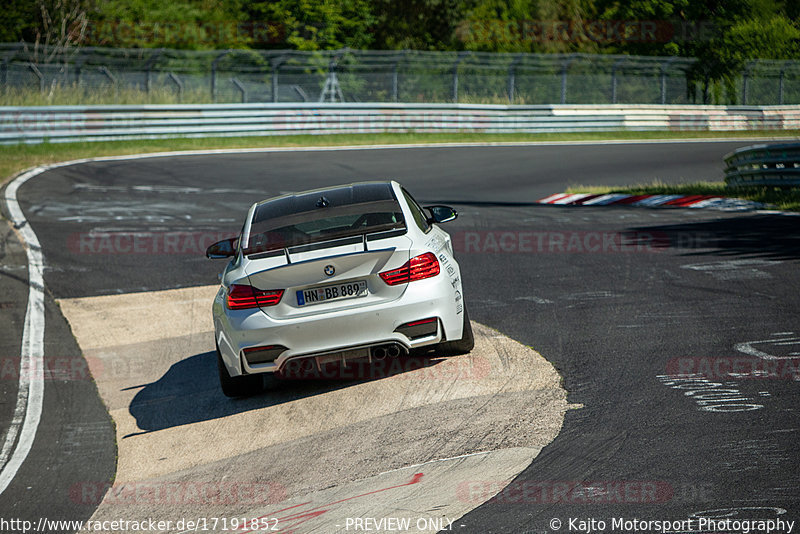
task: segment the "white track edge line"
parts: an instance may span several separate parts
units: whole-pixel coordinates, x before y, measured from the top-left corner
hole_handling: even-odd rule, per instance
[[[53,166],[42,166],[27,172],[14,179],[5,190],[5,200],[12,222],[19,232],[25,243],[28,262],[28,277],[29,293],[21,343],[19,384],[14,417],[6,435],[0,459],[0,495],[4,492],[12,481],[31,450],[41,417],[44,393],[43,367],[45,318],[44,306],[43,258],[39,241],[25,217],[17,200],[17,192],[20,186]],[[10,452],[18,435],[18,440],[14,449]]]

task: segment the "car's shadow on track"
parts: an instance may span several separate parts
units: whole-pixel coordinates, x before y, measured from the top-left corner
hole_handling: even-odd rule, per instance
[[[434,356],[387,359],[372,366],[359,366],[360,371],[351,370],[337,374],[326,374],[291,380],[270,380],[264,391],[252,397],[231,399],[224,396],[218,382],[215,352],[211,351],[192,356],[176,363],[157,381],[147,384],[138,392],[130,403],[129,410],[142,431],[123,437],[128,437],[188,424],[220,418],[235,414],[277,405],[308,397],[319,395],[368,381],[382,379],[424,367],[433,367],[445,360]]]
[[[638,243],[644,246],[674,249],[687,255],[703,255],[734,256],[778,261],[783,260],[791,260],[800,258],[800,217],[780,215],[750,215],[746,216],[688,223],[631,228],[628,234],[630,244]]]

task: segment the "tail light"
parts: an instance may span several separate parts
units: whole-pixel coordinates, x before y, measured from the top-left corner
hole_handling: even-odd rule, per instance
[[[439,274],[440,268],[438,260],[433,253],[428,252],[411,259],[399,268],[392,270],[379,273],[380,276],[386,284],[391,286],[423,279],[435,276]]]
[[[272,290],[263,290],[247,285],[232,284],[228,291],[226,302],[229,309],[244,309],[273,306],[279,303],[284,293],[284,289]]]

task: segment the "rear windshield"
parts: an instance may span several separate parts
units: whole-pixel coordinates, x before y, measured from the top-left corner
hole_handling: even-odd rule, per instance
[[[361,235],[406,228],[401,208],[396,199],[345,204],[338,206],[316,207],[309,210],[288,214],[282,214],[272,218],[264,217],[264,209],[261,213],[260,219],[252,223],[245,254],[251,254]]]

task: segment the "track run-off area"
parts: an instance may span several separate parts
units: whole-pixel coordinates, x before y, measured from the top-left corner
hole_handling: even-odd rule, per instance
[[[679,142],[552,143],[539,145],[281,149],[109,158],[44,168],[5,187],[0,270],[2,343],[0,397],[0,517],[38,522],[41,518],[104,522],[112,532],[125,532],[121,522],[164,521],[164,532],[548,532],[656,531],[669,520],[679,532],[736,532],[718,521],[770,521],[785,533],[800,514],[800,413],[800,224],[797,217],[768,212],[539,205],[535,202],[575,184],[602,185],[719,179],[723,155],[751,140]],[[234,400],[224,397],[217,382],[210,308],[221,264],[204,258],[206,245],[237,233],[247,208],[255,201],[286,192],[372,179],[397,179],[424,204],[447,203],[457,208],[460,218],[444,227],[452,235],[476,338],[475,351],[461,357],[387,361],[366,373],[281,383],[257,396]]]

